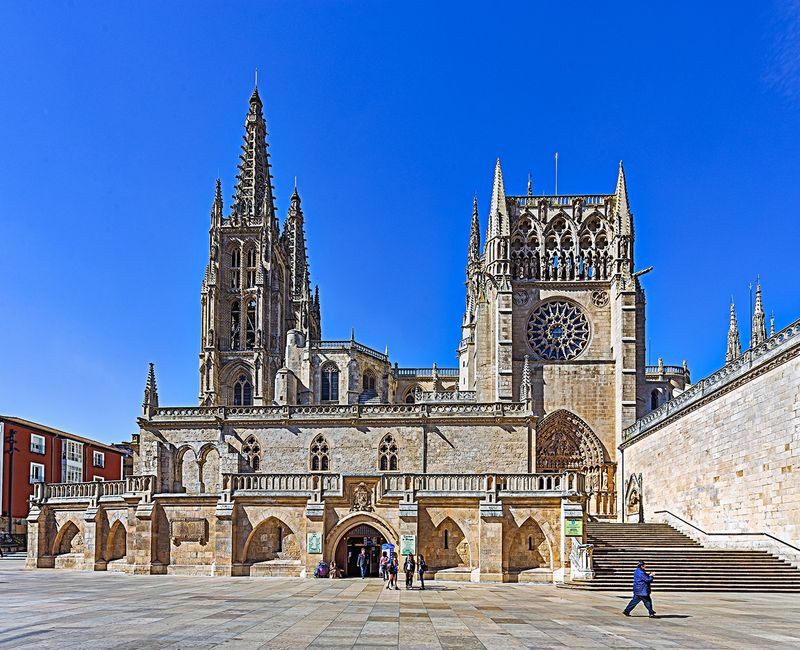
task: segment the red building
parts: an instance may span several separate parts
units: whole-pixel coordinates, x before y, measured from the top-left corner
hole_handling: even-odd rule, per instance
[[[13,532],[23,533],[29,506],[28,501],[33,492],[33,484],[37,482],[57,483],[66,482],[76,483],[97,480],[120,480],[123,476],[123,461],[124,451],[113,446],[16,417],[0,416],[0,440],[4,441],[0,457],[0,499],[2,524],[0,532],[9,531],[9,502],[13,524]],[[12,440],[14,450],[13,457],[11,453]]]

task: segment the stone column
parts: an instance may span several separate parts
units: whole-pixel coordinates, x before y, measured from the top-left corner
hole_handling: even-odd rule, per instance
[[[84,528],[84,564],[83,568],[86,570],[106,570],[106,565],[102,552],[105,539],[103,532],[102,522],[104,514],[103,508],[95,505],[90,505],[83,514]]]
[[[305,539],[300,541],[303,552],[304,568],[301,572],[301,577],[312,577],[319,562],[325,558],[329,564],[335,560],[335,549],[332,549],[332,556],[327,558],[323,557],[325,538],[325,505],[322,496],[321,485],[318,484],[312,495],[308,500],[305,511]],[[311,552],[310,544],[319,540],[319,552]],[[322,477],[316,476],[315,480],[320,481]]]
[[[55,535],[54,520],[47,506],[32,504],[27,519],[27,526],[28,530],[26,568],[54,568],[54,558],[51,553],[50,544]]]
[[[133,521],[132,542],[129,547],[129,553],[132,552],[133,558],[133,574],[157,574],[166,573],[166,567],[160,563],[158,556],[159,533],[157,519],[157,504],[153,501],[143,501],[137,505]],[[170,543],[167,538],[166,543]]]
[[[476,576],[474,571],[471,580],[483,582],[503,582],[505,578],[505,573],[503,569],[503,504],[496,499],[496,492],[493,486],[487,486],[487,498],[479,504],[479,568]],[[487,480],[494,481],[493,476]]]
[[[214,562],[212,568],[213,576],[228,576],[235,575],[233,566],[234,562],[234,531],[235,523],[234,516],[235,506],[229,491],[223,491],[220,499],[217,504],[215,512],[214,545]]]

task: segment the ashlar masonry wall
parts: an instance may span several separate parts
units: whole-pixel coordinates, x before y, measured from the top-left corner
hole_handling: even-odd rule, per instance
[[[633,520],[630,478],[641,473],[641,500],[646,521],[667,521],[705,543],[716,546],[762,546],[796,561],[800,555],[766,537],[737,535],[717,535],[721,533],[768,533],[800,548],[800,328],[790,338],[780,341],[748,364],[742,362],[739,368],[728,366],[703,382],[709,382],[696,391],[698,399],[689,400],[670,416],[657,414],[648,425],[645,417],[629,430],[631,436],[622,445],[628,519]],[[709,535],[705,535],[680,520],[686,520]]]

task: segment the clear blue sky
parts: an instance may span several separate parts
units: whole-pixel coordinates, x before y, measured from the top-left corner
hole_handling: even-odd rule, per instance
[[[508,193],[523,193],[529,171],[537,193],[553,191],[553,153],[559,151],[561,193],[612,193],[619,159],[624,159],[635,222],[637,265],[656,267],[646,278],[649,358],[677,364],[686,358],[696,380],[723,364],[731,293],[746,330],[748,285],[760,272],[767,311],[774,310],[779,329],[800,316],[797,282],[798,208],[800,204],[800,9],[797,2],[731,3],[563,3],[296,2],[6,3],[0,23],[0,188],[2,344],[0,410],[108,441],[126,439],[136,428],[148,361],[156,361],[161,404],[195,404],[198,391],[199,291],[207,256],[209,213],[217,174],[230,196],[254,68],[259,67],[280,215],[285,216],[295,174],[303,200],[314,283],[320,283],[325,338],[347,338],[353,325],[359,341],[390,353],[402,365],[453,365],[464,301],[464,270],[473,192],[477,192],[485,229],[494,160],[501,156]]]

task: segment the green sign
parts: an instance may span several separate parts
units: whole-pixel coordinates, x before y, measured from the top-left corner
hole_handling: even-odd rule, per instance
[[[568,537],[582,537],[583,533],[583,522],[582,518],[565,518],[564,523],[564,534]]]
[[[322,554],[322,534],[319,532],[308,532],[307,535],[307,552],[313,554]]]
[[[400,555],[416,555],[416,535],[400,535]]]

